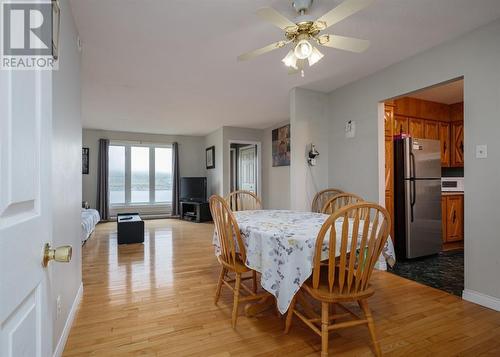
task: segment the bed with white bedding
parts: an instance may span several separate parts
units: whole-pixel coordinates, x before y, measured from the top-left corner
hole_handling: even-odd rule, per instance
[[[96,225],[100,220],[100,216],[98,211],[94,209],[83,209],[82,207],[81,215],[82,233],[81,237],[82,241],[82,246],[90,236],[94,230]]]

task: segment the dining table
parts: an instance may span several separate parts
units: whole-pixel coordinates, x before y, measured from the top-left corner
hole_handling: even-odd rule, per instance
[[[313,264],[317,235],[329,215],[320,213],[288,210],[249,210],[233,212],[238,225],[246,252],[246,258],[245,265],[261,274],[260,285],[275,298],[277,308],[281,314],[285,314],[294,296],[299,290],[302,285],[312,274]],[[396,258],[392,239],[389,237],[377,262],[375,268],[381,270],[386,270],[388,265],[392,266],[395,262]],[[340,243],[343,220],[339,219],[335,223],[337,235],[337,241]],[[220,254],[219,240],[216,232],[214,232],[213,241],[216,256]],[[322,250],[322,259],[328,259],[328,246],[326,238]],[[336,256],[340,254],[340,244],[336,244],[337,249]]]

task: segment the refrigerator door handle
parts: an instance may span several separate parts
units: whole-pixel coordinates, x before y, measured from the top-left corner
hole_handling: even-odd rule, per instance
[[[410,151],[410,178],[413,179],[416,177],[416,173],[415,156],[412,151],[411,153]]]
[[[416,202],[416,184],[415,175],[416,177],[415,168],[415,156],[412,151],[411,153],[410,151],[410,182],[411,180],[410,189],[410,210],[411,222],[414,222],[414,206]]]
[[[416,181],[413,177],[411,180],[410,178],[410,210],[411,222],[414,222],[414,208],[416,201]]]

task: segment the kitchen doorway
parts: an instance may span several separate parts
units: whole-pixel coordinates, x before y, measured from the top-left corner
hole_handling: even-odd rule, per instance
[[[395,244],[397,262],[389,271],[400,276],[461,296],[464,288],[464,106],[464,78],[458,78],[420,90],[389,99],[381,103],[381,118],[379,122],[383,124],[383,145],[379,145],[383,159],[381,170],[385,175],[381,189],[381,197],[392,218],[391,236]]]
[[[230,192],[241,190],[245,190],[260,195],[260,156],[259,143],[251,142],[230,142]]]

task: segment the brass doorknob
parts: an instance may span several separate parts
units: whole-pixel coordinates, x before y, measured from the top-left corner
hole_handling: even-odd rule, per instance
[[[72,246],[67,245],[58,247],[54,249],[51,247],[49,243],[46,243],[44,249],[44,253],[42,265],[47,268],[49,261],[53,260],[57,262],[64,262],[66,263],[71,261],[72,253]]]

